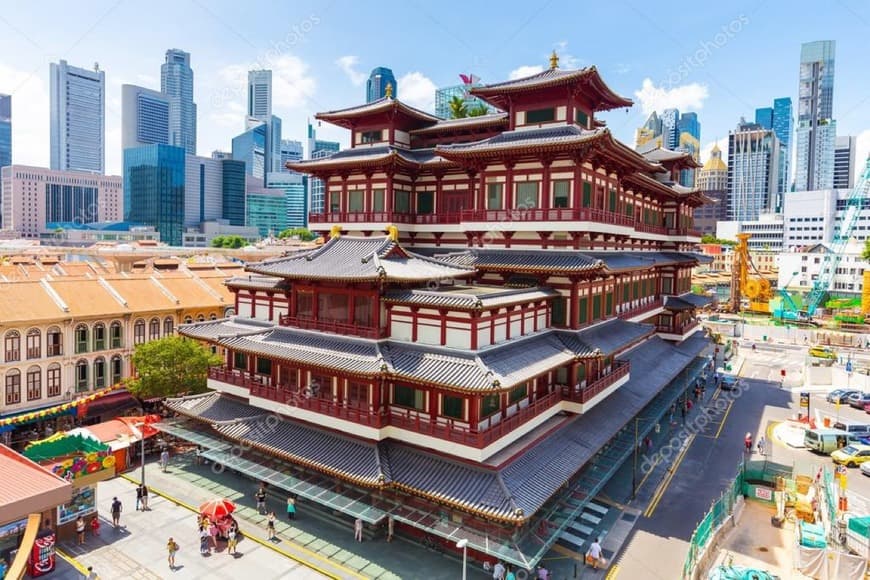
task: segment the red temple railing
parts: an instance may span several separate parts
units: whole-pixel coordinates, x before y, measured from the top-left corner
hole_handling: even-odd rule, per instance
[[[613,364],[609,373],[597,379],[578,391],[571,392],[566,389],[562,392],[565,399],[581,403],[586,403],[622,378],[628,375],[630,371],[630,361],[624,360],[614,360]]]
[[[383,328],[368,326],[364,326],[339,322],[315,320],[304,318],[288,316],[281,316],[279,320],[280,325],[285,326],[293,327],[306,330],[315,330],[333,333],[343,335],[351,335],[365,338],[376,339],[387,337],[387,330]]]
[[[619,318],[631,318],[656,309],[662,307],[664,302],[662,297],[657,297],[652,301],[635,307],[629,310],[625,310],[619,313]]]
[[[360,211],[349,211],[345,212],[310,213],[309,217],[309,223],[409,223],[415,223],[415,215],[410,213],[392,212],[380,211],[382,212]]]
[[[681,335],[685,334],[694,327],[698,327],[700,323],[698,320],[690,320],[678,325],[657,325],[656,328],[657,332],[661,333]]]

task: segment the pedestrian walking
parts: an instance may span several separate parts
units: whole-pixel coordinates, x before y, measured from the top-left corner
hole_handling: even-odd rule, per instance
[[[761,456],[765,456],[765,445],[766,441],[763,435],[759,437],[757,444],[757,448],[758,452]]]
[[[145,511],[149,509],[148,507],[149,495],[149,491],[146,485],[143,482],[140,486],[142,494],[142,511]]]
[[[210,535],[208,531],[204,526],[200,526],[199,530],[200,544],[200,549],[201,555],[205,555],[210,554],[210,549],[209,545],[210,539]]]
[[[85,522],[83,517],[79,516],[75,522],[75,527],[79,545],[83,545],[85,542]]]
[[[163,472],[167,472],[168,465],[169,459],[169,453],[168,449],[164,447],[161,453],[160,458],[160,467]]]
[[[686,402],[686,408],[687,412],[692,410],[691,409],[693,408],[693,404],[692,401],[687,399]]]
[[[217,548],[217,544],[218,528],[216,522],[211,522],[209,526],[207,527],[209,534],[211,546],[216,550]]]
[[[111,513],[114,527],[118,528],[120,524],[120,518],[122,510],[122,502],[115,496],[111,505]]]
[[[682,421],[684,425],[686,421],[686,413],[687,415],[686,407],[683,405],[681,405],[681,411]]]
[[[88,575],[87,573],[86,580],[98,580],[98,577],[99,578],[97,574],[94,570],[92,566],[89,566],[87,569]]]
[[[493,580],[504,580],[506,571],[504,564],[500,561],[498,561],[493,568],[493,577],[492,575]]]
[[[98,515],[95,515],[91,520],[90,525],[92,532],[94,536],[99,536],[100,532],[100,524]]]
[[[261,485],[255,495],[256,502],[258,513],[262,514],[265,513],[266,499],[266,493],[265,488]]]
[[[537,576],[538,580],[550,580],[550,573],[543,564],[538,567]]]
[[[745,436],[744,442],[745,444],[745,450],[747,453],[751,453],[752,449],[752,437],[751,433],[747,432]]]
[[[227,533],[227,553],[233,556],[236,552],[237,542],[237,532],[234,526],[231,526]]]
[[[139,511],[142,501],[142,485],[140,484],[136,489],[136,494],[135,511]]]
[[[179,546],[171,536],[167,543],[168,558],[168,562],[170,569],[175,569],[175,556],[178,550],[179,550]]]
[[[288,496],[286,509],[288,520],[294,520],[296,513],[295,498],[292,496]]]
[[[644,439],[644,444],[648,452],[651,452],[652,450],[653,443],[651,437],[647,436]]]
[[[509,564],[506,569],[505,580],[516,580],[516,575],[513,570],[512,566]]]
[[[356,518],[354,525],[354,535],[356,542],[363,542],[363,522],[360,518]]]
[[[275,523],[275,516],[274,512],[270,512],[267,517],[267,540],[273,540],[276,538]]]
[[[394,520],[392,516],[388,517],[387,525],[388,529],[387,530],[387,542],[391,542],[393,538],[394,532]]]

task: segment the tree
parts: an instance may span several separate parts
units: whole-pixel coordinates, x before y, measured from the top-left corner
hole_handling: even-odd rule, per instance
[[[238,235],[229,235],[225,236],[217,236],[211,240],[211,246],[217,248],[238,249],[247,245],[247,241],[242,237]]]
[[[489,110],[486,105],[481,103],[477,103],[477,104],[468,110],[468,117],[473,117],[482,116],[488,114]]]
[[[212,353],[210,349],[202,344],[179,336],[168,336],[163,338],[137,345],[132,356],[132,361],[137,371],[137,376],[128,382],[128,389],[134,395],[142,399],[173,396],[183,393],[195,394],[205,392],[207,388],[207,368],[223,363],[221,357]]]
[[[870,238],[866,238],[864,248],[862,254],[862,258],[866,261],[870,261]]]
[[[723,245],[734,246],[737,244],[734,240],[720,239],[711,234],[704,234],[701,239],[701,244],[714,244]]]
[[[463,97],[456,95],[450,99],[448,104],[449,106],[451,118],[455,119],[468,117],[468,112],[467,107]]]
[[[281,239],[298,237],[302,241],[312,241],[318,237],[317,235],[306,228],[300,227],[296,228],[292,228],[284,230],[278,234],[278,238]]]
[[[215,248],[222,248],[223,246],[224,236],[215,236],[211,241],[211,246]]]

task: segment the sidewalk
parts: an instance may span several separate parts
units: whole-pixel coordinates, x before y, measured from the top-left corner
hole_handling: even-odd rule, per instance
[[[342,527],[324,515],[311,513],[318,508],[301,499],[297,500],[297,515],[291,526],[287,521],[283,495],[278,499],[270,494],[266,509],[275,512],[278,517],[276,528],[279,539],[274,546],[290,557],[309,562],[341,578],[370,578],[380,580],[425,577],[432,580],[454,580],[461,576],[461,553],[458,549],[455,554],[441,554],[404,539],[398,534],[391,544],[381,539],[371,539],[371,530],[367,528],[365,542],[354,542],[352,524]],[[257,512],[254,499],[259,483],[226,470],[216,473],[207,465],[196,465],[186,456],[171,457],[168,473],[162,473],[156,463],[146,463],[146,483],[151,490],[179,503],[194,506],[214,497],[226,497],[237,504],[236,518],[246,538],[266,538],[265,517]],[[467,577],[471,580],[489,578],[479,566],[469,563]],[[133,505],[135,498],[132,484],[125,505]],[[139,470],[129,471],[129,479],[138,483]],[[195,519],[189,514],[191,524]]]
[[[150,496],[148,512],[135,512],[135,486],[121,477],[98,483],[98,506],[102,514],[107,514],[113,497],[118,497],[124,504],[120,528],[113,528],[111,520],[101,516],[102,524],[99,537],[88,532],[85,544],[80,546],[73,540],[61,543],[58,547],[84,567],[92,566],[101,579],[157,580],[167,578],[202,578],[236,580],[242,575],[260,580],[287,578],[306,580],[319,580],[328,577],[286,557],[246,537],[239,543],[238,555],[230,558],[222,544],[211,556],[200,556],[198,534],[195,517],[190,511],[154,494]],[[176,569],[170,569],[167,562],[166,543],[171,535],[181,547],[176,559]],[[62,578],[82,578],[72,573],[64,562]]]

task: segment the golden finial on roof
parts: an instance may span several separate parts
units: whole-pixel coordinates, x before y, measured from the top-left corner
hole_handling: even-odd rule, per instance
[[[333,225],[331,228],[330,233],[330,237],[331,239],[340,237],[341,233],[342,227],[341,225]]]
[[[387,231],[389,239],[394,242],[399,242],[399,234],[398,227],[394,225],[387,226]]]
[[[553,50],[550,57],[549,62],[550,60],[550,69],[553,70],[558,68],[559,62],[559,58],[555,50]]]
[[[388,82],[385,88],[385,97],[391,99],[393,98],[393,87],[392,83]]]

